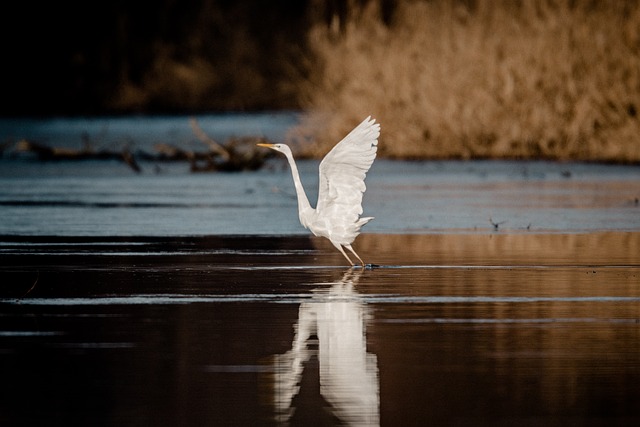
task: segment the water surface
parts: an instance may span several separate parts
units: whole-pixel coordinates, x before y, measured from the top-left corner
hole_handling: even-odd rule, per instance
[[[640,419],[640,168],[629,166],[536,162],[414,162],[376,161],[368,176],[364,215],[375,216],[353,246],[373,268],[352,270],[328,241],[309,237],[298,221],[295,196],[287,164],[277,157],[259,172],[227,174],[191,174],[186,163],[142,163],[140,175],[116,161],[42,162],[5,152],[0,161],[0,402],[0,426],[60,425],[127,426],[170,425],[452,425],[637,426]],[[144,148],[159,142],[196,146],[186,117],[141,118],[0,120],[0,142],[23,137],[47,144],[80,148],[83,140],[102,148]],[[260,133],[277,140],[297,121],[295,114],[199,116],[201,127],[216,138]],[[317,194],[317,161],[300,161],[300,173],[312,202]],[[393,142],[383,135],[380,144]]]
[[[579,234],[365,235],[359,247],[363,258],[381,263],[379,269],[349,269],[342,265],[341,255],[321,240],[306,237],[110,238],[7,238],[0,255],[3,296],[0,302],[0,367],[4,385],[1,410],[3,425],[59,424],[122,425],[319,425],[423,425],[426,419],[437,425],[636,425],[640,417],[640,287],[640,234],[612,232]]]
[[[184,236],[256,234],[285,235],[308,233],[298,222],[296,198],[288,166],[279,159],[275,159],[268,169],[245,173],[191,174],[185,164],[161,165],[158,173],[153,172],[154,165],[142,165],[147,172],[137,175],[122,164],[111,162],[60,162],[40,164],[28,161],[0,160],[0,234],[90,236]],[[368,188],[364,196],[364,215],[376,217],[362,230],[367,233],[413,233],[490,232],[497,231],[534,232],[567,232],[640,229],[640,168],[605,165],[561,165],[549,163],[479,162],[410,163],[380,160],[375,163],[366,181]],[[299,165],[302,179],[312,204],[317,196],[317,161],[301,161]],[[569,179],[561,174],[564,169],[573,171]]]

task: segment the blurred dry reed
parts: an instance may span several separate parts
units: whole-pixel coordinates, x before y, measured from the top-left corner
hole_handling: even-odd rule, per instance
[[[391,23],[384,23],[377,3],[370,1],[359,7],[354,1],[342,32],[328,25],[315,25],[308,36],[311,49],[319,64],[301,89],[302,105],[311,112],[295,134],[316,140],[300,154],[321,156],[351,128],[370,113],[383,124],[379,155],[395,158],[538,158],[562,160],[640,162],[640,3],[635,1],[533,0],[422,1],[398,0]]]

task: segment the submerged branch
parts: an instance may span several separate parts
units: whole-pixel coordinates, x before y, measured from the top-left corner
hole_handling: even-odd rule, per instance
[[[230,158],[230,154],[223,146],[219,144],[205,133],[200,127],[196,118],[192,117],[189,120],[189,122],[193,132],[199,140],[206,144],[209,148],[211,152],[219,154],[224,160],[228,161]]]
[[[91,148],[87,147],[80,149],[76,149],[60,147],[51,147],[31,141],[21,140],[14,146],[14,151],[18,153],[32,153],[37,155],[38,159],[42,161],[65,160],[117,160],[122,161],[127,164],[130,168],[136,172],[140,172],[141,170],[132,153],[126,148],[121,151],[116,151],[102,150],[96,151]]]
[[[253,137],[229,138],[224,145],[219,144],[205,134],[192,118],[192,128],[200,140],[206,143],[209,149],[205,151],[188,150],[165,143],[154,144],[152,153],[143,151],[132,152],[127,148],[120,150],[96,150],[87,145],[83,148],[79,149],[60,147],[51,147],[44,144],[26,140],[21,140],[14,145],[13,150],[6,150],[10,155],[33,154],[39,161],[112,160],[116,160],[125,163],[134,171],[138,173],[142,171],[138,161],[159,162],[189,162],[191,172],[204,172],[223,171],[227,172],[259,169],[271,153],[257,148],[255,144],[269,142],[265,137]]]

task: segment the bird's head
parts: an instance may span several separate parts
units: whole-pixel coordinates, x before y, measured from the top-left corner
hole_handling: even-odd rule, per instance
[[[257,146],[269,148],[283,153],[291,152],[290,148],[285,144],[275,143],[277,144],[267,143],[258,143]]]

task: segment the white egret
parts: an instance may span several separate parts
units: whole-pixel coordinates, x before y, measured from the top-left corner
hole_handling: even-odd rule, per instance
[[[341,252],[351,265],[354,265],[343,248],[348,249],[359,260],[364,268],[365,264],[352,247],[351,244],[360,233],[360,228],[374,218],[372,217],[359,217],[363,213],[362,204],[363,193],[366,189],[364,179],[376,156],[380,125],[369,116],[336,145],[323,159],[319,168],[319,189],[316,209],[311,207],[300,179],[297,167],[290,148],[285,144],[257,144],[283,153],[289,162],[297,196],[300,223],[316,236],[326,237]]]

